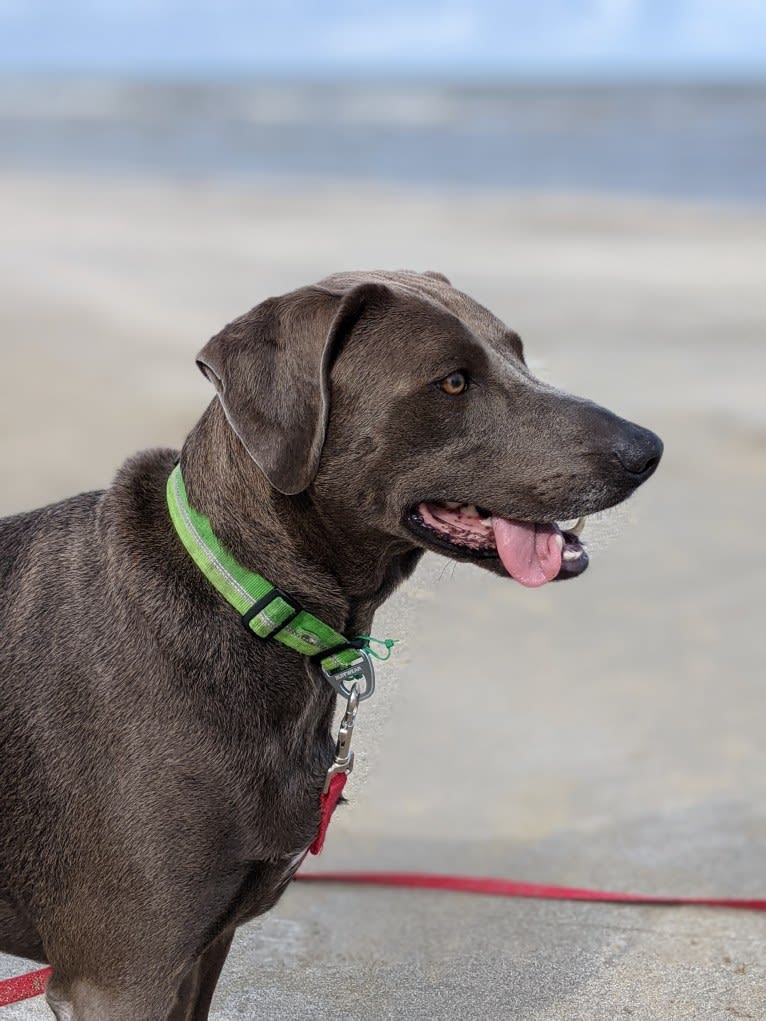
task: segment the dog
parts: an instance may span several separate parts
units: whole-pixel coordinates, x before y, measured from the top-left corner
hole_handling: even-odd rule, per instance
[[[340,273],[258,305],[210,339],[197,361],[217,393],[179,452],[160,448],[129,458],[106,491],[89,493],[0,521],[0,735],[0,950],[53,965],[47,1000],[58,1021],[204,1021],[235,927],[273,907],[318,832],[322,791],[335,753],[331,732],[338,679],[321,656],[334,655],[338,675],[361,655],[351,636],[368,635],[375,612],[429,549],[532,587],[575,577],[587,568],[587,554],[576,533],[556,524],[618,504],[654,473],[663,451],[657,435],[535,378],[525,364],[521,338],[437,272]],[[254,617],[223,595],[181,536],[186,513],[207,524],[219,556],[276,586]],[[316,657],[283,645],[272,621],[263,635],[252,623],[277,608],[314,617],[344,641]],[[180,505],[167,503],[173,477]]]

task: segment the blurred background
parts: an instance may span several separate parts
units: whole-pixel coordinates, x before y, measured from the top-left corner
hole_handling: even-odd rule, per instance
[[[766,493],[766,8],[764,0],[411,0],[266,3],[204,0],[0,0],[0,395],[0,513],[10,513],[108,483],[120,461],[141,446],[179,445],[212,394],[193,364],[196,351],[227,321],[264,298],[345,268],[439,269],[520,332],[537,373],[658,431],[667,445],[657,476],[622,509],[587,525],[593,563],[582,580],[532,592],[432,556],[378,616],[376,631],[406,639],[360,718],[350,805],[337,815],[322,863],[490,873],[529,880],[669,892],[764,896],[766,786],[763,538],[759,518]],[[766,976],[766,927],[759,916],[512,903],[429,895],[294,888],[267,919],[246,928],[225,973],[213,1017],[572,1019],[761,1017]],[[46,1016],[41,1003],[8,1011],[7,1020]],[[18,962],[1,959],[0,974],[22,970]]]
[[[157,173],[189,180],[343,179],[448,188],[576,189],[737,202],[764,201],[766,189],[762,162],[766,15],[760,0],[548,0],[541,4],[479,0],[310,3],[304,0],[269,6],[244,0],[172,2],[4,0],[1,10],[0,64],[5,72],[0,113],[4,140],[2,162],[7,169],[53,168],[103,174]]]

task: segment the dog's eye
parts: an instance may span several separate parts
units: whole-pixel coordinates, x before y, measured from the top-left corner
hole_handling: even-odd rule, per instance
[[[437,383],[442,391],[451,396],[457,396],[465,392],[468,388],[468,379],[465,373],[458,371],[449,375]]]

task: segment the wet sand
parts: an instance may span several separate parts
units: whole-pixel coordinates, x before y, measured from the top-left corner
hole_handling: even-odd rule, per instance
[[[582,580],[534,591],[431,557],[377,618],[376,632],[406,639],[390,666],[381,667],[379,697],[360,714],[349,806],[338,812],[321,865],[466,871],[537,881],[672,893],[764,896],[766,764],[763,612],[766,581],[760,513],[766,494],[766,213],[592,197],[438,194],[339,186],[289,189],[5,176],[0,182],[0,215],[8,241],[1,253],[0,513],[8,513],[108,483],[119,462],[141,446],[178,444],[210,398],[193,356],[219,326],[263,298],[344,268],[437,268],[517,329],[538,374],[658,431],[667,450],[659,473],[625,508],[592,526],[593,563]],[[244,929],[223,978],[212,1016],[217,1021],[254,1018],[517,1018],[521,1021],[761,1017],[766,973],[766,922],[761,916],[723,912],[551,904],[309,886],[293,888],[271,916]],[[40,1001],[4,1012],[3,1021],[47,1016]],[[21,962],[0,958],[0,975],[24,970]]]

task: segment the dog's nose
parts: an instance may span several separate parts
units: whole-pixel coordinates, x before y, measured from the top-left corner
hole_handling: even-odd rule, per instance
[[[624,469],[639,480],[643,481],[651,475],[659,464],[663,451],[663,443],[657,435],[648,429],[629,423],[614,447],[614,453]]]

